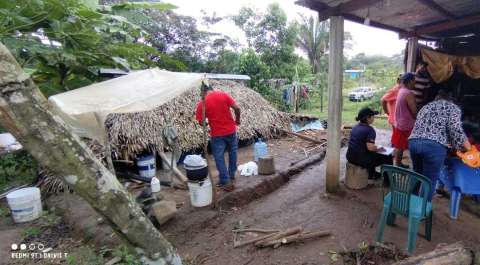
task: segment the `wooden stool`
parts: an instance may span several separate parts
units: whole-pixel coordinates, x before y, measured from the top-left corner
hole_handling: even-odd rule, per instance
[[[275,173],[275,169],[274,160],[272,156],[265,156],[267,157],[259,158],[258,165],[258,173],[262,175],[270,175]]]
[[[346,164],[345,179],[345,184],[348,188],[353,189],[361,189],[365,188],[368,184],[368,171],[367,169],[347,162]]]

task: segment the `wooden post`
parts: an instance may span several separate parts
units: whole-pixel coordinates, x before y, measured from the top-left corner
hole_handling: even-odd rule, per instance
[[[107,163],[107,167],[111,173],[115,175],[115,169],[113,165],[111,147],[110,148],[110,143],[108,139],[108,135],[107,131],[105,127],[105,115],[101,115],[100,113],[96,112],[94,114],[97,121],[101,129],[103,141],[103,143],[105,150],[105,158]]]
[[[407,49],[408,47],[407,60],[407,72],[414,72],[415,70],[416,62],[417,50],[418,42],[418,38],[416,37],[412,37],[408,39]]]
[[[330,34],[329,39],[330,45],[328,79],[328,89],[329,97],[328,112],[327,149],[326,182],[326,188],[327,192],[336,192],[339,185],[340,166],[341,130],[341,118],[342,104],[343,68],[343,52],[344,30],[344,19],[340,16],[330,17]]]

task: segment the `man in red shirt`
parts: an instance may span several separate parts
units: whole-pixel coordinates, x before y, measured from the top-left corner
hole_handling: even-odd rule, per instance
[[[233,190],[233,182],[237,168],[237,156],[238,142],[236,130],[237,125],[240,125],[240,109],[233,98],[227,93],[222,91],[214,90],[209,86],[205,86],[201,93],[206,93],[205,98],[205,115],[210,128],[211,146],[217,169],[219,173],[219,181],[217,185],[227,191]],[[202,102],[197,102],[196,115],[197,122],[202,123]],[[228,170],[225,164],[224,152],[228,151],[229,159]],[[232,108],[235,114],[235,120],[232,115],[231,110]]]

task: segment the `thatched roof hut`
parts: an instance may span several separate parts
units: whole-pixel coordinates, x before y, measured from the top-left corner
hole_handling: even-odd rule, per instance
[[[196,86],[164,104],[150,111],[134,113],[111,114],[107,116],[106,123],[109,141],[113,147],[119,150],[127,150],[129,154],[136,154],[146,149],[154,149],[162,152],[165,146],[162,132],[165,127],[171,125],[176,129],[179,139],[179,145],[182,150],[188,150],[202,146],[202,128],[195,119],[195,107],[200,98],[200,89]],[[258,93],[238,82],[232,81],[219,81],[213,80],[209,82],[214,88],[227,92],[235,99],[242,111],[241,124],[238,129],[239,140],[244,140],[259,136],[270,138],[280,130],[288,128],[290,121],[289,115],[278,111],[273,107]]]
[[[163,129],[168,126],[175,127],[179,138],[178,142],[180,149],[185,150],[193,149],[201,146],[203,141],[201,127],[194,118],[196,104],[200,99],[200,85],[203,75],[190,73],[177,73],[154,69],[149,69],[56,95],[49,98],[54,110],[66,123],[79,136],[103,142],[105,137],[102,126],[106,128],[108,140],[112,147],[122,154],[132,157],[145,150],[149,150],[162,152],[167,147],[163,136]],[[210,84],[215,88],[228,92],[235,99],[242,110],[242,116],[241,125],[238,129],[239,139],[244,140],[259,136],[270,138],[281,129],[287,129],[290,121],[289,115],[278,111],[269,104],[261,95],[239,82],[222,80],[210,80]]]

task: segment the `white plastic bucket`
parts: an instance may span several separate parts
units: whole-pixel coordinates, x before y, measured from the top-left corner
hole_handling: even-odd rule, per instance
[[[1,134],[0,135],[0,146],[2,147],[6,147],[15,144],[17,142],[15,138],[14,138],[12,134],[8,133],[3,133]]]
[[[210,180],[208,178],[203,181],[199,181],[197,182],[191,181],[187,182],[187,183],[189,190],[190,198],[192,206],[197,207],[203,207],[208,205],[211,204],[212,200],[212,188]]]
[[[137,160],[137,164],[139,171],[140,176],[146,178],[151,178],[155,176],[156,176],[156,166],[155,157],[152,155],[146,155],[148,156],[143,156],[138,158]]]
[[[13,218],[16,223],[20,223],[32,221],[36,219],[41,216],[42,210],[42,205],[41,200],[40,189],[35,187],[30,187],[21,189],[11,192],[6,196],[9,207],[11,210]]]

